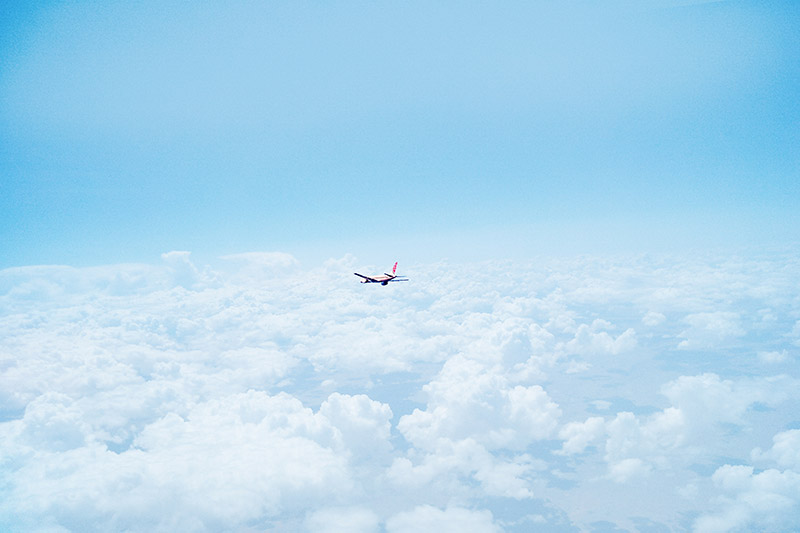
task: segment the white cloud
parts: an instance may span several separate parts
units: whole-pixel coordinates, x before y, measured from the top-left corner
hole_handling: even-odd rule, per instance
[[[787,350],[780,351],[758,351],[758,357],[762,362],[770,364],[782,363],[788,360],[789,356]]]
[[[601,448],[604,453],[603,458],[607,464],[609,479],[622,484],[635,477],[647,476],[651,471],[679,468],[696,460],[702,460],[707,439],[721,438],[727,424],[744,425],[751,408],[756,402],[775,407],[791,397],[795,384],[793,380],[783,377],[755,381],[746,379],[736,381],[722,380],[712,373],[697,376],[683,376],[664,385],[661,390],[673,405],[646,416],[638,416],[631,412],[619,412],[614,418],[607,420],[601,417],[591,417],[582,422],[571,422],[564,425],[557,434],[564,444],[555,454],[569,456],[584,453],[589,446],[594,445]],[[782,452],[787,447],[782,444],[776,450],[763,455],[759,450],[753,452],[763,459]]]
[[[562,446],[560,453],[565,454],[571,454],[582,453],[586,448],[589,445],[605,435],[605,420],[601,417],[592,417],[583,422],[572,422],[565,425],[559,432],[559,438],[565,441]]]
[[[167,267],[172,283],[176,286],[182,287],[186,289],[197,289],[205,287],[214,281],[213,274],[207,271],[201,272],[193,263],[190,258],[191,253],[187,251],[173,251],[163,254],[161,256]]]
[[[520,454],[505,458],[499,458],[473,439],[454,441],[447,439],[439,439],[436,448],[426,453],[412,453],[412,459],[404,457],[395,459],[387,473],[388,479],[395,487],[408,491],[418,491],[432,485],[438,489],[444,489],[443,494],[451,495],[470,492],[472,482],[480,484],[482,494],[489,496],[519,499],[526,499],[534,496],[531,487],[531,479],[537,471],[544,469],[544,465],[526,454]]]
[[[666,320],[666,316],[662,313],[654,311],[648,311],[641,320],[644,325],[652,327],[660,325]]]
[[[682,349],[698,349],[711,348],[720,344],[724,344],[731,340],[745,335],[746,331],[743,327],[739,313],[728,311],[717,311],[713,312],[695,313],[686,316],[684,320],[690,327],[681,332],[679,336],[685,338],[677,346]]]
[[[710,424],[722,422],[740,424],[744,422],[743,418],[753,404],[762,403],[768,406],[778,405],[794,394],[795,381],[785,376],[770,377],[756,380],[744,379],[735,381],[721,379],[717,374],[708,373],[695,376],[683,376],[662,386],[662,393],[680,410],[690,423],[696,426],[706,426]]]
[[[340,429],[324,416],[302,406],[299,401],[283,393],[273,397],[253,391],[198,404],[184,417],[169,414],[144,427],[128,450],[116,454],[92,440],[91,433],[76,436],[57,425],[43,429],[58,434],[60,438],[42,433],[38,417],[31,421],[23,418],[17,457],[33,454],[36,459],[15,472],[11,479],[15,488],[6,501],[6,510],[20,515],[50,513],[62,516],[65,524],[74,523],[87,513],[97,512],[101,529],[139,528],[142,513],[166,505],[153,520],[158,528],[191,526],[197,520],[211,529],[216,524],[235,525],[305,506],[309,497],[335,501],[353,488]],[[39,441],[33,443],[29,437],[45,437],[49,449],[43,449]],[[338,413],[345,426],[350,419],[349,413]],[[63,496],[65,490],[69,491],[69,499]]]
[[[197,266],[188,252],[170,252],[156,264],[91,267],[25,267],[0,271],[0,458],[0,528],[19,531],[108,529],[137,531],[283,529],[378,531],[463,522],[491,532],[534,516],[549,523],[588,530],[600,521],[633,531],[632,515],[680,530],[679,516],[696,516],[698,528],[784,525],[796,516],[797,439],[794,428],[798,399],[793,328],[800,313],[797,283],[800,263],[781,257],[759,262],[664,258],[546,259],[529,264],[459,264],[459,284],[441,284],[454,268],[446,263],[416,267],[412,281],[399,287],[364,287],[351,274],[360,263],[350,255],[307,269],[286,253],[229,255],[216,267]],[[750,461],[769,470],[724,470],[724,464]]]
[[[609,477],[614,481],[618,483],[625,483],[634,477],[647,475],[651,471],[651,466],[639,458],[626,458],[610,464],[609,473]]]
[[[320,415],[325,417],[338,431],[346,449],[352,453],[367,456],[371,455],[378,456],[389,451],[391,447],[389,441],[391,426],[392,411],[388,405],[372,400],[367,395],[348,396],[333,392],[322,404],[319,411]]]
[[[669,408],[641,420],[629,412],[619,413],[616,418],[608,422],[606,429],[608,436],[605,446],[605,458],[609,466],[609,477],[616,482],[622,483],[634,476],[646,475],[654,467],[665,468],[671,464],[670,456],[683,440],[684,420],[681,412],[674,408]]]
[[[615,338],[605,330],[613,326],[609,322],[597,319],[591,325],[583,324],[579,326],[573,339],[566,343],[565,347],[566,353],[587,356],[599,354],[608,354],[615,355],[633,349],[637,343],[635,330],[629,328]]]
[[[20,440],[29,446],[56,452],[79,448],[85,445],[91,429],[83,419],[83,413],[73,400],[64,394],[56,393],[45,393],[28,404],[20,425]]]
[[[751,455],[753,460],[764,461],[768,460],[773,461],[778,465],[785,468],[790,468],[800,470],[800,430],[794,429],[776,434],[773,438],[773,445],[771,449],[765,452],[758,448],[754,449]]]
[[[371,533],[379,531],[379,518],[377,514],[368,508],[358,507],[347,507],[343,508],[324,508],[313,512],[305,520],[306,529],[313,533]]]
[[[454,440],[471,438],[491,449],[502,448],[523,449],[533,441],[548,438],[556,428],[560,410],[540,385],[512,385],[499,367],[495,366],[490,367],[461,356],[455,356],[446,362],[436,379],[422,388],[430,397],[426,410],[416,409],[412,414],[401,417],[397,427],[408,440],[418,447],[425,449],[435,448],[438,439],[445,438]]]
[[[714,484],[723,493],[718,505],[719,511],[704,514],[694,521],[694,530],[698,533],[712,533],[742,530],[775,531],[788,531],[794,529],[800,517],[800,474],[789,470],[783,472],[772,469],[756,473],[752,466],[736,465],[724,465],[715,471],[712,477]]]
[[[456,507],[449,507],[443,510],[423,504],[410,511],[399,513],[388,520],[386,526],[387,533],[416,533],[422,531],[436,531],[442,533],[461,533],[465,531],[476,533],[497,533],[502,530],[494,523],[491,511],[477,511]]]

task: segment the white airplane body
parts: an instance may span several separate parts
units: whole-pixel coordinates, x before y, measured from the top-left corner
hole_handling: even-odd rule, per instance
[[[383,275],[371,276],[367,276],[357,273],[353,273],[358,276],[364,279],[360,283],[379,283],[385,287],[390,282],[409,281],[404,276],[396,275],[397,263],[396,261],[392,269],[392,274],[384,273]]]

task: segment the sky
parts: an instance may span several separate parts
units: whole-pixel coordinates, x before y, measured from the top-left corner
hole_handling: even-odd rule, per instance
[[[730,2],[511,2],[498,6],[480,3],[252,2],[186,4],[155,2],[12,2],[4,4],[0,40],[0,146],[2,267],[35,264],[85,265],[154,260],[169,250],[188,250],[208,258],[251,250],[282,250],[316,262],[348,252],[358,255],[399,254],[434,261],[441,255],[482,259],[547,253],[746,245],[798,241],[798,144],[800,57],[795,2]]]
[[[800,150],[800,5],[789,1],[722,1],[412,2],[346,2],[5,2],[0,15],[0,530],[21,533],[112,531],[395,533],[428,531],[618,533],[787,531],[800,521]],[[361,285],[352,273],[381,274],[395,262],[408,283]]]

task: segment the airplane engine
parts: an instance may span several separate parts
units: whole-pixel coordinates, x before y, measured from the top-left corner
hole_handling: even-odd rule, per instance
[[[388,281],[385,281],[381,282],[381,285],[385,286],[388,285]]]

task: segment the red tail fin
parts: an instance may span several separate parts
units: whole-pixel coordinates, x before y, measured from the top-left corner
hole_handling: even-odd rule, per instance
[[[395,275],[397,266],[398,263],[396,262],[393,267],[392,271],[392,275]]]

